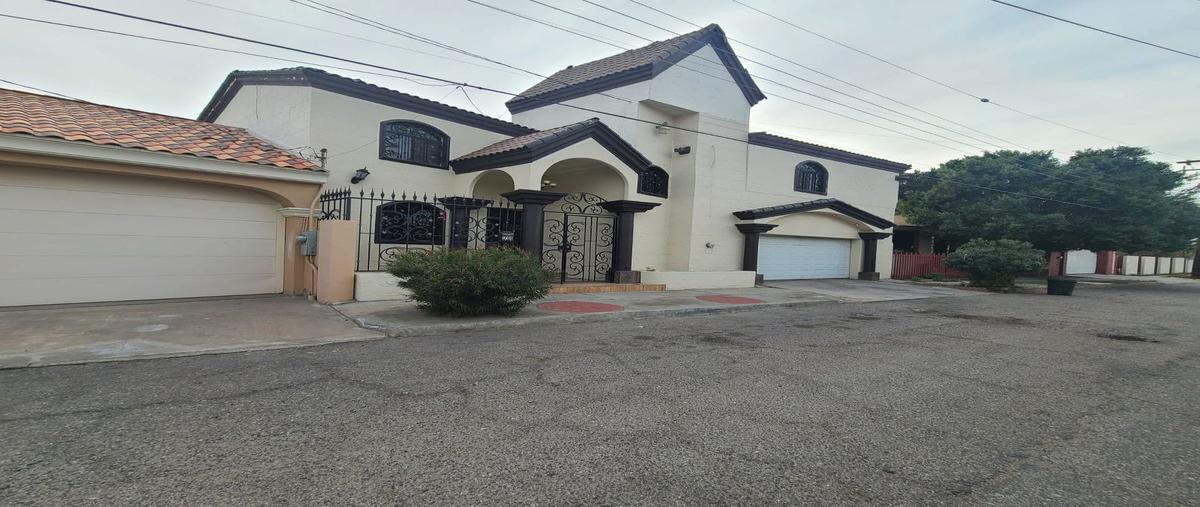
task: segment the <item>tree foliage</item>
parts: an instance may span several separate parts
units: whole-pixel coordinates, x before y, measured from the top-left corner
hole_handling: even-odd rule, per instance
[[[1005,239],[997,240],[974,239],[966,243],[947,256],[945,263],[947,267],[969,273],[971,284],[976,286],[994,288],[1011,287],[1019,273],[1040,271],[1044,266],[1044,254],[1026,242]]]
[[[949,161],[929,172],[908,175],[901,188],[900,213],[931,231],[938,239],[958,246],[974,238],[1020,240],[1046,251],[1080,249],[1137,252],[1170,252],[1183,250],[1200,232],[1200,208],[1195,201],[1195,190],[1184,190],[1185,177],[1165,163],[1148,160],[1146,149],[1130,147],[1115,148],[1079,151],[1064,164],[1048,152],[999,151]]]

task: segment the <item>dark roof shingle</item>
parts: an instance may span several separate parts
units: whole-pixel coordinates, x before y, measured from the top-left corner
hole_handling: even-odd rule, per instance
[[[550,103],[606,90],[649,79],[708,44],[712,44],[721,60],[750,103],[756,103],[765,97],[744,67],[739,62],[720,27],[714,23],[698,30],[587,63],[570,66],[555,73],[507,102],[510,111],[514,113],[542,106]]]
[[[0,88],[0,133],[21,134],[137,149],[303,170],[318,169],[315,164],[267,141],[254,136],[244,129],[158,114]]]

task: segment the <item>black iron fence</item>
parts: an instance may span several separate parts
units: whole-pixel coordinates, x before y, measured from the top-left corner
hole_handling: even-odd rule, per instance
[[[400,252],[416,249],[455,248],[482,248],[520,245],[523,207],[508,201],[451,196],[435,196],[362,189],[339,188],[323,191],[320,201],[321,219],[357,220],[358,224],[356,271],[384,271],[389,259]]]

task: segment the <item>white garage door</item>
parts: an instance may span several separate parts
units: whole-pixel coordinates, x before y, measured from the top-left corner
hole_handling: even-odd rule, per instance
[[[1095,274],[1097,265],[1097,253],[1085,250],[1076,250],[1074,251],[1069,251],[1067,255],[1066,268],[1066,274]]]
[[[202,184],[56,170],[0,167],[0,306],[89,302],[270,293],[282,291],[282,228],[277,211],[279,205],[265,195],[252,191]]]
[[[849,278],[850,250],[850,240],[763,235],[760,239],[758,265],[758,271],[767,280]]]

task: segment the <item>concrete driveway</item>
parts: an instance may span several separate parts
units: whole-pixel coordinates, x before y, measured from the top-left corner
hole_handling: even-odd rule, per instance
[[[361,329],[328,307],[311,303],[300,297],[267,296],[261,297],[79,306],[0,310],[0,368],[62,364],[267,349],[379,338],[380,334]]]

